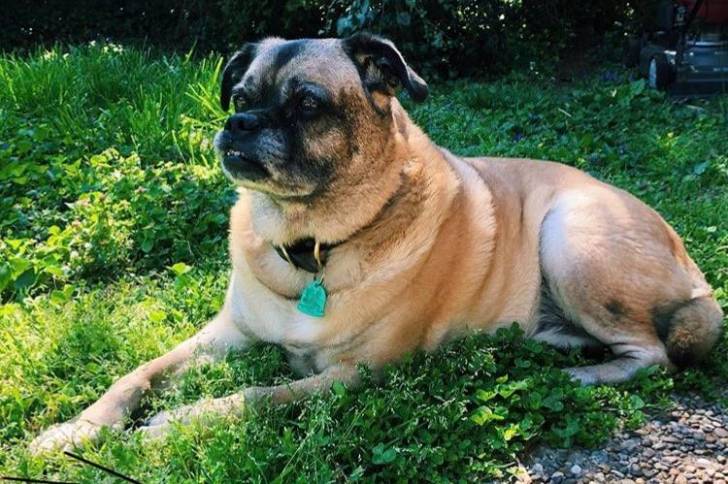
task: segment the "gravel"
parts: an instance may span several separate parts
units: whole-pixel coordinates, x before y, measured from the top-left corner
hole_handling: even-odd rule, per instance
[[[526,483],[534,482],[555,483],[587,483],[620,482],[625,484],[668,483],[682,484],[703,483],[728,484],[728,411],[715,404],[707,402],[697,396],[675,395],[673,408],[669,412],[648,415],[646,423],[636,430],[616,433],[601,449],[558,449],[543,447],[536,449],[522,466],[516,481]]]

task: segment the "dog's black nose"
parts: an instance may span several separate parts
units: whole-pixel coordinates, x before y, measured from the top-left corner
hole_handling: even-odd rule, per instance
[[[232,132],[232,133],[258,130],[260,127],[260,120],[255,114],[247,113],[236,113],[228,118],[225,124],[225,130]]]

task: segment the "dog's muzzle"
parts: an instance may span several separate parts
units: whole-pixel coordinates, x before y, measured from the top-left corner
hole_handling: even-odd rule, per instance
[[[238,113],[229,117],[224,126],[224,130],[218,133],[215,140],[215,146],[221,157],[223,169],[231,178],[245,180],[256,181],[268,177],[269,173],[261,160],[245,148],[245,139],[255,135],[261,125],[257,116],[246,113]]]

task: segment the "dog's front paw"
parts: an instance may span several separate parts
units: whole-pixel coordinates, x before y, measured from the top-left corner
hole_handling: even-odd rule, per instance
[[[172,427],[169,422],[166,422],[155,425],[145,425],[140,427],[136,429],[136,432],[141,435],[148,439],[159,439],[165,437],[170,431]]]
[[[185,424],[199,416],[206,411],[206,410],[214,400],[205,400],[192,404],[185,405],[175,409],[166,411],[161,411],[144,422],[145,427],[155,427],[169,425],[173,422],[181,423]]]
[[[152,439],[157,439],[165,437],[170,431],[173,423],[179,423],[184,424],[188,423],[201,413],[202,402],[194,405],[186,405],[170,411],[162,411],[153,416],[145,421],[143,426],[139,427],[137,431],[147,438]]]
[[[240,413],[244,408],[244,394],[214,399],[208,399],[167,411],[162,411],[145,421],[145,425],[136,430],[147,437],[156,438],[162,437],[168,433],[174,423],[184,424],[188,424],[192,422],[206,422],[205,418],[209,417],[213,418],[221,416],[234,415]]]
[[[44,431],[32,441],[29,447],[31,453],[36,455],[49,452],[66,450],[70,450],[86,441],[95,442],[99,437],[102,427],[86,420],[77,419],[67,422],[54,425]]]
[[[156,427],[162,425],[168,425],[173,422],[177,422],[185,424],[198,419],[204,415],[208,414],[212,415],[219,414],[224,414],[231,406],[227,401],[230,397],[225,398],[219,398],[203,400],[189,405],[184,405],[173,410],[163,411],[148,419],[144,424],[148,427]]]
[[[138,428],[137,431],[146,437],[154,439],[166,436],[172,428],[172,423],[178,423],[185,424],[193,420],[204,412],[205,405],[205,401],[192,405],[186,405],[173,410],[160,412],[145,421],[143,426]]]
[[[144,421],[144,426],[156,426],[160,425],[167,424],[172,420],[172,417],[175,411],[162,411]]]

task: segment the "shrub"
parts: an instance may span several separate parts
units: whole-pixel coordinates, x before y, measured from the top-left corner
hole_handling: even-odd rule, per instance
[[[142,1],[81,0],[74,2],[55,0],[21,0],[19,7],[5,12],[3,18],[7,25],[0,25],[0,47],[14,48],[58,41],[87,41],[100,38],[115,41],[142,40],[164,48],[232,51],[244,42],[272,35],[290,38],[345,35],[364,29],[387,35],[397,42],[409,59],[446,78],[464,74],[501,72],[532,59],[568,52],[584,52],[584,45],[597,45],[606,32],[635,18],[649,17],[648,0],[633,2],[600,0],[586,4],[557,0],[538,1],[486,0],[353,0],[263,0],[255,2],[194,0],[146,2]]]
[[[271,35],[286,35],[291,37],[312,36],[317,34],[321,24],[321,14],[326,2],[314,0],[262,0],[251,2],[228,0],[162,0],[151,2],[140,0],[79,0],[75,1],[53,0],[19,0],[16,9],[6,9],[3,15],[6,26],[0,30],[0,46],[13,47],[27,47],[42,43],[61,41],[79,42],[106,38],[114,40],[142,39],[163,47],[188,49],[195,44],[202,49],[230,50],[245,40]]]

